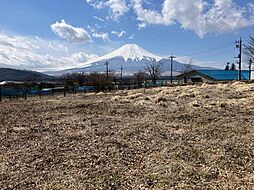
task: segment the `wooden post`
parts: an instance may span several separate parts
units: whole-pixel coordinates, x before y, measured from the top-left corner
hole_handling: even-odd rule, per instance
[[[249,81],[251,81],[251,77],[252,69],[252,59],[250,59],[249,62]]]
[[[2,86],[0,86],[0,103],[2,100]]]
[[[121,77],[120,84],[120,88],[122,91],[123,78],[123,66],[121,66]]]
[[[24,96],[25,101],[27,98],[27,93],[25,89]]]
[[[64,87],[64,97],[66,97],[66,91]]]
[[[107,60],[105,64],[106,66],[106,74],[108,80],[109,78],[109,62]]]

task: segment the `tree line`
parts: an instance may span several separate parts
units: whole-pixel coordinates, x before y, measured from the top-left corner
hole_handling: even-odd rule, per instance
[[[120,88],[125,85],[133,85],[136,87],[142,87],[143,83],[147,81],[151,81],[152,84],[156,84],[157,80],[161,76],[162,72],[162,65],[161,63],[154,60],[151,64],[147,64],[143,71],[139,71],[133,74],[133,76],[129,78],[127,77],[123,77],[113,71],[109,71],[108,73],[101,73],[97,72],[89,73],[78,72],[74,73],[69,73],[63,74],[60,78],[60,79],[64,84],[66,88],[74,86],[94,86],[97,90],[98,91],[111,90],[115,88],[116,86]]]

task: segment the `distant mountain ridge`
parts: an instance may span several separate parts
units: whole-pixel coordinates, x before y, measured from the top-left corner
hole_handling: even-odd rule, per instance
[[[170,71],[170,59],[161,57],[154,54],[142,48],[135,44],[127,44],[112,52],[100,57],[88,61],[84,63],[82,67],[72,68],[65,70],[53,72],[47,74],[60,75],[65,73],[80,72],[84,72],[88,73],[93,72],[105,72],[105,63],[108,62],[109,64],[109,69],[116,72],[120,72],[121,67],[123,67],[123,71],[124,75],[131,75],[136,72],[140,71],[144,71],[146,65],[152,64],[154,62],[161,62],[162,66],[163,75],[168,75]],[[173,71],[175,75],[181,73],[186,68],[186,64],[177,61],[173,61]],[[196,65],[192,65],[192,69],[213,69],[206,67],[201,67]]]
[[[3,81],[37,81],[47,81],[52,80],[52,76],[51,76],[41,73],[34,71],[25,70],[21,70],[6,68],[0,68],[0,82]]]

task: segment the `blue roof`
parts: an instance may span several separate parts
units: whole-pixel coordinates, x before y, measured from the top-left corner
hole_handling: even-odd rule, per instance
[[[206,75],[214,79],[219,81],[228,80],[238,80],[238,70],[195,70],[198,72],[204,74],[202,75]],[[249,78],[249,71],[247,70],[242,70],[242,80],[248,80]]]

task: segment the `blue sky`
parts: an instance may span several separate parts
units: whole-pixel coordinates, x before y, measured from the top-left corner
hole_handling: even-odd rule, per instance
[[[127,43],[135,43],[153,53],[162,56],[176,55],[179,61],[186,61],[192,57],[194,64],[206,65],[223,68],[227,61],[234,61],[237,51],[234,47],[234,41],[242,37],[246,42],[249,35],[254,35],[254,3],[250,0],[235,1],[231,0],[43,0],[39,1],[31,0],[0,0],[0,67],[8,67],[30,69],[42,71],[67,68],[81,65],[86,61],[105,54]]]

